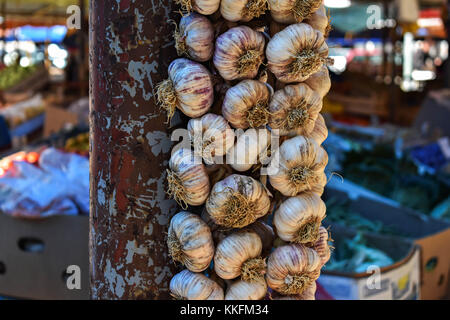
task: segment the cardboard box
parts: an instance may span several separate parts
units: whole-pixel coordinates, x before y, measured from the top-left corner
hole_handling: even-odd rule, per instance
[[[79,121],[78,115],[69,111],[67,109],[57,105],[50,105],[52,104],[46,106],[46,117],[44,127],[44,137],[47,137],[53,134],[58,132],[62,129],[69,125],[77,125]]]
[[[407,208],[397,207],[382,201],[372,199],[360,195],[356,198],[351,200],[350,205],[350,210],[358,213],[363,217],[373,221],[377,220],[390,227],[394,232],[398,232],[398,236],[408,239],[419,245],[421,249],[421,297],[426,300],[437,299],[441,299],[445,297],[450,285],[449,277],[450,273],[450,223],[432,218]],[[345,192],[327,188],[323,198],[335,196],[341,199],[348,198]]]
[[[60,216],[37,220],[13,218],[0,213],[0,296],[6,296],[16,298],[37,299],[80,300],[89,299],[89,262],[88,245],[89,221],[88,217],[76,216]],[[68,290],[66,269],[71,265],[79,266],[81,273],[81,290]]]
[[[333,271],[324,271],[318,280],[319,284],[335,299],[340,300],[415,300],[420,299],[420,252],[419,247],[412,242],[401,238],[372,235],[367,234],[365,237],[369,246],[379,249],[389,255],[395,262],[393,265],[385,267],[379,269],[379,273],[353,273]],[[331,230],[332,236],[336,244],[345,239],[352,238],[357,234],[353,230],[338,226],[332,225]]]

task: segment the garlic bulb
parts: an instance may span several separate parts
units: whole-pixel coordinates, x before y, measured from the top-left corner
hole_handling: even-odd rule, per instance
[[[263,35],[259,32],[253,30],[246,26],[239,26],[230,29],[218,37],[216,41],[215,50],[213,61],[215,66],[222,77],[226,80],[231,80],[252,79],[256,77],[260,66],[264,59],[264,52],[265,40]]]
[[[205,222],[197,215],[187,212],[180,212],[171,219],[168,232],[168,243],[169,253],[174,261],[180,262],[184,265],[191,271],[196,272],[200,272],[207,269],[214,255],[214,246],[211,231]]]
[[[229,21],[234,22],[242,21],[247,22],[264,14],[267,9],[267,0],[221,0],[220,10],[222,15],[225,19]]]
[[[167,191],[168,195],[172,197],[185,209],[190,205],[196,206],[201,205],[205,202],[209,194],[210,188],[209,178],[204,165],[199,157],[195,157],[194,153],[190,149],[180,148],[172,153],[169,163],[170,171],[168,168],[167,173],[168,189]]]
[[[255,232],[249,231],[242,231],[231,234],[218,244],[214,258],[214,269],[217,275],[223,279],[233,279],[239,277],[244,281],[250,281],[263,280],[266,270],[266,262],[261,258],[262,246],[262,242],[260,238]]]
[[[233,147],[235,138],[234,132],[226,121],[222,116],[210,113],[209,113],[198,119],[191,119],[188,123],[187,127],[191,141],[192,141],[197,156],[202,156],[206,163],[210,164],[214,163],[213,158],[216,157],[220,157],[226,154],[229,149]]]
[[[161,107],[167,111],[168,117],[168,122],[173,116],[176,108],[179,108],[183,113],[192,118],[199,117],[206,113],[213,104],[214,96],[211,75],[207,69],[203,65],[184,58],[178,58],[169,65],[169,78],[158,84],[156,90],[157,100]]]
[[[295,85],[288,85],[281,90],[276,91],[269,105],[270,117],[269,126],[273,129],[280,129],[279,133],[281,136],[286,135],[308,135],[313,131],[316,120],[322,107],[322,100],[320,96],[312,90],[305,84],[300,83]]]
[[[327,138],[328,136],[328,130],[324,119],[322,115],[320,114],[319,114],[315,123],[315,125],[313,131],[309,134],[304,136],[311,139],[312,139],[317,142],[317,144],[321,145]]]
[[[301,294],[311,286],[320,275],[321,262],[319,256],[314,250],[298,244],[292,244],[275,249],[268,259],[266,279],[269,287],[282,294],[289,295],[297,295]]]
[[[199,14],[193,12],[188,15],[182,16],[180,23],[174,34],[176,50],[179,56],[185,56],[196,61],[203,62],[211,59],[214,51],[214,29],[212,23],[205,17]]]
[[[315,29],[319,31],[323,34],[325,38],[327,38],[331,28],[330,27],[330,22],[324,5],[322,4],[319,9],[310,16],[311,17],[304,21]]]
[[[238,280],[231,285],[228,289],[225,296],[225,300],[260,300],[264,298],[267,292],[267,285],[265,280],[256,281],[252,282],[248,282],[240,280]]]
[[[256,221],[256,222],[250,225],[246,228],[246,230],[250,230],[258,234],[262,242],[263,247],[263,251],[268,251],[272,248],[274,240],[275,240],[275,234],[272,227],[265,223],[261,221]]]
[[[274,20],[280,23],[291,24],[302,21],[311,17],[312,14],[319,9],[323,1],[324,0],[268,0],[271,14]]]
[[[321,191],[326,183],[326,175],[324,178],[324,170],[328,162],[328,156],[325,150],[317,144],[314,140],[306,138],[301,135],[283,142],[280,148],[275,156],[272,160],[269,168],[270,172],[269,179],[272,186],[286,196],[295,196],[301,192],[310,191]]]
[[[298,295],[294,295],[282,296],[274,298],[273,300],[315,300],[315,294],[317,290],[317,287],[316,282],[313,282],[302,294]]]
[[[328,68],[324,65],[319,71],[311,75],[305,82],[312,90],[319,94],[322,98],[326,96],[330,90],[331,88],[331,80],[329,74]]]
[[[216,224],[229,228],[242,228],[254,222],[259,218],[267,214],[270,207],[270,201],[269,196],[264,186],[258,181],[250,177],[234,174],[214,185],[210,195],[207,200],[206,205],[206,209]]]
[[[249,129],[239,137],[236,143],[229,151],[227,155],[227,161],[235,171],[243,172],[248,170],[258,163],[258,161],[265,155],[262,153],[267,152],[270,145],[271,139],[270,131],[266,129]]]
[[[182,11],[190,13],[192,10],[196,11],[201,14],[206,15],[210,15],[216,12],[219,8],[220,4],[220,0],[175,0],[175,3],[181,5],[181,7]]]
[[[330,247],[328,243],[329,239],[329,235],[327,230],[325,227],[321,226],[319,230],[319,235],[317,241],[313,244],[312,249],[314,249],[318,254],[321,260],[321,264],[322,266],[326,264],[329,260],[331,256],[331,252]]]
[[[224,293],[222,288],[217,283],[200,273],[194,273],[188,270],[183,270],[171,279],[170,286],[171,295],[178,300],[224,300]]]
[[[224,116],[230,123],[233,127],[243,129],[249,128],[250,127],[255,128],[268,124],[269,116],[268,106],[270,98],[270,91],[267,84],[264,83],[257,80],[245,80],[227,90],[222,107],[222,112]]]
[[[276,228],[277,235],[284,241],[305,244],[313,243],[317,241],[319,237],[319,230],[322,221],[325,217],[326,209],[325,203],[321,200],[320,196],[313,193],[303,193],[295,197],[291,197],[284,201],[275,212],[273,223]]]
[[[317,183],[311,186],[311,190],[309,190],[309,191],[318,195],[318,196],[322,196],[324,192],[325,187],[328,182],[327,176],[326,176],[325,172],[321,172],[318,176],[317,178],[318,178]]]
[[[328,47],[322,34],[305,23],[290,25],[278,33],[270,40],[266,50],[266,54],[268,62],[268,67],[278,80],[284,83],[302,82],[306,80],[313,74],[319,71],[323,64],[328,62]]]

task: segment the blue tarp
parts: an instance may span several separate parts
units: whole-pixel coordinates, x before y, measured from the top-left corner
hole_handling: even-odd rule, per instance
[[[58,25],[59,26],[46,27],[42,27],[26,26],[17,28],[10,34],[2,40],[9,41],[14,41],[16,40],[23,41],[44,42],[48,41],[54,43],[61,43],[65,36],[66,36],[67,30],[66,26]]]

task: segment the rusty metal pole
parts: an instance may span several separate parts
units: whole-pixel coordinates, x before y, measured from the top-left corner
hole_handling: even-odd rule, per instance
[[[175,15],[171,1],[125,0],[90,0],[90,90],[91,110],[90,114],[91,136],[91,203],[90,232],[91,295],[92,299],[164,299],[169,297],[168,285],[174,271],[173,266],[168,257],[165,240],[169,219],[176,211],[176,203],[168,199],[164,191],[166,187],[165,172],[170,154],[171,143],[164,115],[160,113],[153,96],[154,86],[166,77],[168,65],[175,57],[171,35],[172,29],[167,21]]]

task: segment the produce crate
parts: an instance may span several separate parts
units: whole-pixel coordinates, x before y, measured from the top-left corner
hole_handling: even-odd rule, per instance
[[[331,197],[350,200],[349,211],[354,212],[371,221],[378,221],[389,227],[397,237],[401,237],[411,241],[420,246],[421,250],[421,298],[426,300],[431,299],[441,299],[445,297],[450,285],[449,277],[450,273],[450,223],[432,218],[428,216],[418,213],[410,209],[397,206],[393,203],[376,198],[371,199],[361,194],[356,197],[352,196],[351,200],[346,192],[327,187],[324,197],[325,200]]]
[[[49,75],[47,70],[45,66],[41,66],[37,71],[16,85],[2,92],[3,100],[7,103],[15,103],[23,101],[31,98],[36,92],[40,90],[48,84],[49,80]]]
[[[372,116],[376,115],[382,117],[388,117],[389,113],[388,104],[388,95],[383,92],[374,91],[369,93],[365,96],[355,96],[343,94],[342,93],[330,92],[327,97],[327,101],[329,101],[335,105],[339,105],[344,112],[349,113],[368,116]]]
[[[391,265],[385,267],[379,268],[379,273],[374,274],[372,270],[369,274],[365,272],[357,273],[324,270],[318,280],[318,282],[334,299],[341,300],[415,300],[420,299],[420,252],[419,247],[410,241],[396,237],[391,237],[376,235],[365,234],[364,237],[370,247],[378,249],[389,255],[395,262]],[[335,246],[342,241],[355,237],[356,231],[337,225],[332,225],[330,230]]]
[[[6,296],[15,298],[36,299],[56,299],[60,300],[89,299],[89,282],[88,227],[89,221],[88,217],[78,216],[60,216],[36,220],[15,218],[0,214],[0,296]],[[73,265],[79,266],[81,271],[81,290],[68,290],[66,269]]]

